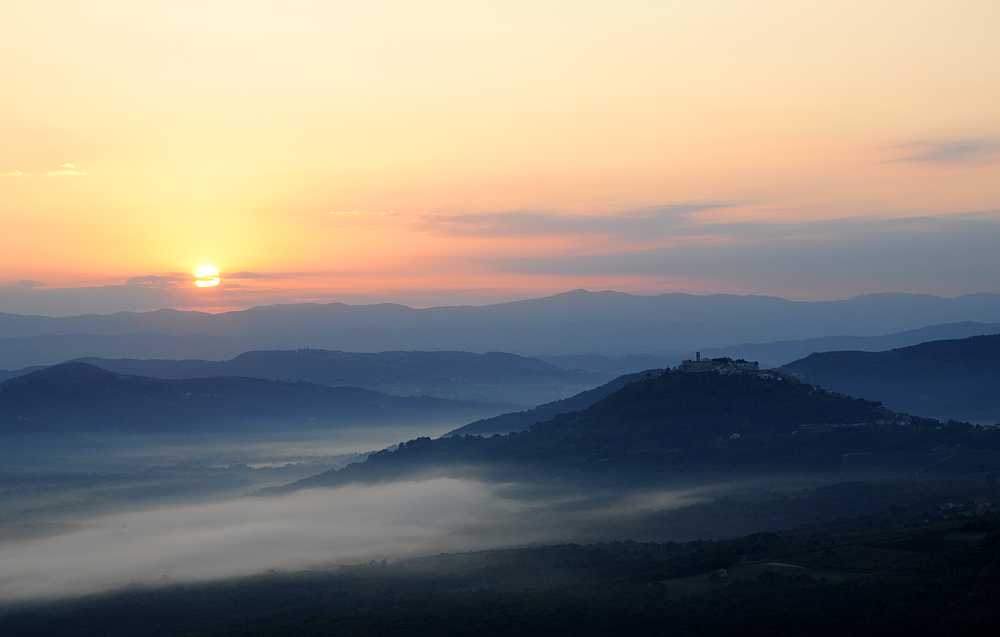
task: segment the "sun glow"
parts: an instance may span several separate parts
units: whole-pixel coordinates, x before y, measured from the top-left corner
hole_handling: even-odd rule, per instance
[[[200,267],[195,271],[195,276],[199,278],[195,281],[196,286],[201,287],[213,287],[219,285],[220,281],[219,272],[214,266],[206,265]]]

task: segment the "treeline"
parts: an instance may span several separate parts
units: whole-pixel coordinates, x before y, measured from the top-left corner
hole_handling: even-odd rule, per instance
[[[933,585],[928,582],[857,581],[830,583],[805,575],[795,576],[765,573],[752,580],[721,586],[705,594],[677,599],[666,598],[661,585],[624,583],[583,586],[539,593],[492,593],[483,591],[447,596],[438,595],[389,605],[347,616],[277,623],[205,633],[205,637],[309,637],[349,635],[390,636],[449,636],[661,635],[781,637],[862,635],[895,636],[994,634],[1000,614],[994,599],[999,590],[995,582],[962,581]]]

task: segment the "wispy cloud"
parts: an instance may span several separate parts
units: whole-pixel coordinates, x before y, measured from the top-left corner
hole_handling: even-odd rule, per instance
[[[921,291],[952,296],[968,292],[996,290],[995,273],[1000,270],[1000,255],[994,247],[1000,242],[1000,210],[976,213],[897,219],[840,219],[794,224],[755,222],[702,225],[696,231],[714,238],[710,241],[682,241],[661,248],[610,251],[605,253],[501,259],[490,262],[501,272],[546,276],[629,276],[685,280],[701,285],[717,282],[759,293],[777,293],[808,297],[810,290],[823,289],[829,293],[842,288],[856,294],[878,291]]]
[[[227,273],[223,273],[222,276],[227,280],[255,280],[273,278],[271,275],[262,274],[248,271],[239,271],[241,272]]]
[[[78,171],[76,166],[71,163],[66,163],[61,166],[59,170],[51,170],[46,173],[47,176],[80,176],[88,174],[82,171]]]
[[[415,229],[449,237],[497,237],[591,235],[612,236],[635,240],[644,240],[668,235],[690,224],[690,214],[724,206],[720,204],[690,204],[686,205],[671,205],[624,211],[608,214],[565,214],[529,211],[516,211],[476,214],[452,214],[424,213],[412,219],[411,226]]]
[[[326,212],[322,215],[334,220],[340,227],[394,225],[443,237],[482,238],[513,238],[531,236],[600,236],[645,241],[672,234],[692,224],[691,216],[698,212],[728,207],[732,204],[711,203],[668,205],[606,213],[566,213],[531,210],[517,210],[497,212],[442,213],[436,212],[402,213],[387,211],[347,210]]]
[[[172,272],[170,273],[161,273],[132,277],[126,280],[126,285],[139,285],[157,287],[172,287],[178,285],[190,285],[194,280],[193,274],[182,272]],[[224,272],[220,273],[221,278],[226,281],[241,280],[257,280],[273,278],[273,275],[263,274],[247,271],[228,273]]]
[[[994,140],[986,139],[974,139],[937,142],[916,142],[897,146],[896,150],[904,151],[905,155],[894,160],[898,162],[943,163],[961,164],[974,163],[989,163],[1000,162],[1000,143]]]
[[[140,285],[154,287],[172,287],[181,284],[190,284],[193,280],[192,275],[185,273],[176,273],[153,274],[135,277],[130,278],[126,280],[126,285]]]
[[[349,218],[360,217],[380,217],[391,216],[397,214],[393,211],[383,211],[351,210],[345,210],[343,211],[328,211],[325,214],[335,217],[345,217]]]
[[[1,176],[20,177],[36,177],[40,176],[53,177],[78,176],[84,176],[88,174],[83,171],[77,170],[77,166],[71,163],[65,163],[56,170],[49,170],[42,174],[38,174],[26,173],[19,170],[14,170],[7,173],[0,173]]]
[[[19,280],[5,287],[16,290],[34,290],[43,286],[42,281],[32,280]]]

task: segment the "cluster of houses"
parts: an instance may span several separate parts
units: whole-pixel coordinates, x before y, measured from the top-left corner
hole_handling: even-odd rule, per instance
[[[726,357],[713,359],[707,358],[703,359],[700,352],[696,352],[696,360],[685,360],[677,367],[676,371],[689,373],[708,372],[714,372],[726,375],[748,375],[768,379],[779,378],[788,380],[793,378],[772,370],[760,370],[758,361],[749,361],[742,359],[733,359]]]

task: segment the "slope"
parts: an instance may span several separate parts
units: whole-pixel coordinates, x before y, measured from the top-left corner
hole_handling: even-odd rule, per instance
[[[495,434],[505,435],[509,433],[528,430],[535,424],[547,421],[561,414],[583,410],[605,398],[627,384],[644,378],[643,372],[621,376],[599,387],[585,391],[568,398],[544,404],[528,410],[503,414],[471,423],[446,434],[448,436],[480,435],[487,436]]]
[[[1000,433],[958,424],[943,427],[936,421],[917,418],[896,419],[896,415],[874,402],[821,391],[792,380],[671,372],[630,383],[585,410],[561,415],[521,433],[493,437],[455,436],[434,440],[423,438],[403,443],[394,451],[382,451],[369,457],[367,461],[288,485],[285,490],[316,486],[333,486],[348,482],[397,479],[426,472],[469,472],[495,479],[522,479],[528,476],[568,479],[608,479],[633,482],[654,482],[686,476],[751,472],[803,471],[835,472],[843,469],[847,457],[858,454],[900,454],[918,464],[945,457],[957,444],[990,450],[1000,445]]]
[[[249,378],[217,377],[203,379],[167,380],[117,374],[87,364],[75,362],[57,365],[0,383],[0,432],[6,435],[45,432],[139,434],[237,432],[276,429],[309,429],[397,423],[412,424],[431,421],[460,421],[496,411],[495,406],[425,397],[397,397],[354,387],[329,387],[306,383],[291,383]]]
[[[941,340],[884,352],[831,352],[814,354],[779,368],[782,372],[795,375],[805,381],[838,391],[868,398],[877,397],[892,409],[925,415],[944,420],[953,419],[988,424],[1000,423],[1000,334],[956,340]]]

